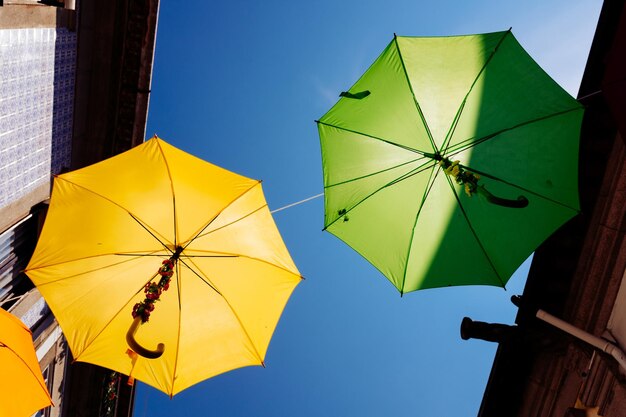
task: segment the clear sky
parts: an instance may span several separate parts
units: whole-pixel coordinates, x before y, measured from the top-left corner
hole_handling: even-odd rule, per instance
[[[213,163],[249,177],[262,179],[270,210],[323,192],[319,140],[314,121],[323,115],[360,76],[396,34],[406,36],[451,35],[500,31],[512,27],[516,37],[539,64],[573,96],[577,93],[601,5],[600,0],[523,0],[428,1],[418,0],[205,1],[181,2],[161,0],[147,135],[156,134],[176,146]],[[461,341],[458,328],[464,315],[480,321],[513,323],[516,311],[508,298],[522,292],[529,261],[521,267],[504,289],[492,287],[462,287],[419,291],[400,296],[396,289],[372,266],[335,237],[323,231],[323,200],[319,199],[276,213],[274,217],[291,254],[306,280],[297,287],[284,312],[268,350],[265,368],[248,366],[205,381],[169,399],[165,394],[139,383],[134,416],[257,416],[262,417],[333,416],[476,416],[497,345],[477,340]]]

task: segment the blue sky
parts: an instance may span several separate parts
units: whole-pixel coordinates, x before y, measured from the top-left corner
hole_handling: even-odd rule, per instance
[[[347,90],[388,44],[394,35],[427,36],[491,32],[513,28],[514,35],[539,64],[571,94],[576,95],[602,3],[598,0],[442,1],[250,1],[233,0],[226,2],[161,2],[147,135],[157,134],[177,147],[230,170],[264,181],[264,190],[271,210],[322,192],[321,157],[315,121],[336,102],[339,92]],[[372,266],[335,237],[323,231],[323,200],[317,199],[275,214],[275,219],[290,252],[306,280],[296,288],[277,327],[266,358],[266,368],[254,367],[239,369],[205,381],[169,399],[165,394],[139,383],[134,414],[141,417],[206,415],[217,416],[476,416],[497,345],[477,340],[461,341],[458,328],[464,315],[482,321],[512,323],[516,312],[508,298],[522,291],[528,266],[527,262],[508,283],[507,291],[492,287],[464,287],[419,291],[400,297],[395,288]]]

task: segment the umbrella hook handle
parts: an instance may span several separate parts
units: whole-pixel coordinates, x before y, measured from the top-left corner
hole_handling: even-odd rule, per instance
[[[481,176],[472,172],[462,165],[457,161],[452,162],[447,158],[442,157],[439,153],[435,154],[424,153],[424,155],[438,161],[438,165],[442,167],[446,175],[453,177],[458,184],[465,186],[466,193],[471,197],[472,193],[477,192],[486,198],[488,202],[497,205],[508,208],[524,208],[528,206],[529,202],[525,196],[521,195],[514,199],[508,199],[496,196],[491,193],[482,185],[478,185],[478,181]]]
[[[518,196],[517,199],[509,199],[498,197],[487,191],[484,186],[477,187],[477,192],[484,196],[490,203],[498,205],[509,208],[525,208],[529,203],[528,199],[522,195]]]
[[[163,343],[158,343],[156,350],[150,350],[142,346],[137,342],[135,338],[135,334],[138,328],[141,323],[142,317],[137,315],[134,320],[129,329],[126,335],[126,341],[133,351],[140,355],[149,359],[155,359],[160,357],[164,352],[165,347]]]

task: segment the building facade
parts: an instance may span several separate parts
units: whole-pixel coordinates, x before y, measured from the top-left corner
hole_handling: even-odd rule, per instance
[[[586,332],[626,350],[626,7],[625,0],[605,0],[579,92],[579,100],[586,108],[581,135],[579,165],[579,182],[582,213],[558,231],[536,251],[524,291],[516,324],[498,337],[499,345],[478,417],[508,416],[513,417],[626,417],[626,372],[613,357],[537,319],[534,315],[535,308],[541,308]]]
[[[93,163],[128,149],[142,142],[145,132],[158,11],[158,0],[118,0],[107,2],[0,0],[0,92],[0,306],[22,319],[32,330],[37,355],[55,406],[39,411],[40,416],[124,416],[132,414],[133,388],[125,383],[126,378],[94,365],[73,362],[60,328],[43,299],[23,271],[32,253],[45,216],[53,175]]]

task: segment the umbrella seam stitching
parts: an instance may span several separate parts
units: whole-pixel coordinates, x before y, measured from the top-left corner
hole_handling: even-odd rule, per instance
[[[457,154],[488,141],[502,134],[520,127],[543,121],[553,117],[557,117],[577,110],[585,111],[581,106],[569,109],[560,111],[544,116],[538,117],[534,119],[519,123],[513,126],[507,127],[495,132],[489,134],[478,139],[474,140],[471,138],[459,143],[453,147],[448,157],[452,157]]]
[[[118,252],[111,255],[120,256],[127,256],[146,257],[151,256],[156,257],[160,257],[167,256],[170,254],[157,254],[155,253],[151,254],[133,253],[135,252],[123,253]],[[213,256],[209,255],[202,256],[194,255],[184,255],[187,257],[208,257],[206,258],[215,257],[217,258],[222,257],[228,257],[226,256],[221,256],[217,255]],[[214,252],[212,251],[207,251],[210,252]]]
[[[170,251],[170,253],[173,253],[174,251],[168,247],[165,243],[160,241],[158,237],[145,225],[137,218],[131,213],[128,213],[133,219],[162,245],[165,249]]]
[[[405,77],[407,83],[417,110],[420,117],[424,126],[429,140],[433,149],[433,151],[438,152],[438,150],[431,132],[427,122],[415,94],[410,80],[408,74],[400,48],[398,43],[397,36],[394,35],[394,40],[400,61]]]
[[[413,160],[396,165],[388,168],[371,173],[357,177],[347,180],[324,186],[324,190],[325,189],[353,182],[372,177],[376,175],[390,171],[418,161],[423,158],[418,158]]]
[[[335,125],[325,122],[321,121],[317,121],[318,125],[326,126],[347,132],[352,133],[366,137],[383,142],[396,147],[415,153],[417,153],[423,156],[426,156],[424,151],[421,151],[417,149],[412,148],[408,146],[397,143],[375,136],[368,134],[355,130]]]
[[[222,293],[218,290],[214,283],[207,277],[206,276],[206,280],[202,277],[181,259],[179,259],[183,265],[187,267],[217,294],[223,297]],[[202,270],[192,261],[194,260],[189,259],[190,263],[194,265],[198,270]]]
[[[465,165],[459,164],[460,166],[480,175],[494,180],[495,181],[505,184],[520,190],[534,195],[545,200],[561,206],[565,208],[570,209],[578,213],[580,210],[563,203],[539,193],[500,178],[484,172],[477,170]]]
[[[212,230],[209,231],[205,233],[200,232],[200,234],[196,235],[192,240],[192,241],[202,237],[207,236],[222,229],[232,225],[238,222],[243,220],[261,210],[266,207],[268,207],[267,202],[260,207],[241,217],[229,223]],[[210,224],[203,229],[204,231]],[[186,248],[188,245],[184,247]]]
[[[237,196],[224,207],[210,220],[194,234],[192,234],[193,237],[184,242],[187,242],[183,249],[185,249],[207,228],[227,209],[235,202],[241,198],[253,189],[261,184],[261,181],[257,181],[257,182]]]
[[[250,336],[248,332],[237,313],[235,311],[233,307],[225,296],[221,292],[217,292],[223,299],[226,304],[231,311],[233,315],[236,319],[246,337],[249,341],[252,346],[257,357],[260,362],[260,365],[264,363],[263,359],[260,354],[257,347]],[[203,276],[204,273],[192,260],[191,262],[198,270]],[[198,272],[194,271],[185,264],[190,270],[200,277]],[[209,282],[201,278],[201,280],[207,283]]]
[[[245,258],[254,261],[266,264],[296,276],[302,278],[302,276],[298,273],[296,273],[284,267],[265,260],[260,258],[255,257],[242,254],[233,253],[225,252],[218,252],[210,251],[216,253],[221,253],[229,255],[235,255],[231,257],[236,257]],[[186,255],[186,259],[190,259],[192,258]]]
[[[426,188],[421,200],[420,206],[416,214],[407,252],[405,267],[404,268],[402,284],[400,291],[403,295],[405,286],[408,268],[415,231],[420,214],[425,202],[433,187],[437,177],[439,174],[439,170],[434,165],[430,175],[429,184]],[[433,173],[435,174],[433,178]]]
[[[157,144],[161,154],[163,158],[163,162],[164,162],[170,183],[170,186],[172,195],[172,199],[174,222],[174,247],[178,246],[178,222],[176,208],[176,201],[174,188],[174,184],[170,168],[160,142],[157,138]]]
[[[23,358],[13,349],[9,346],[8,345],[4,345],[7,349],[11,351],[17,358],[19,358],[20,362],[24,364],[29,371],[35,378],[36,379],[39,386],[44,389],[46,395],[51,402],[52,400],[48,391],[47,386],[43,385],[37,376],[38,376],[31,368]]]
[[[452,139],[455,130],[461,115],[464,109],[467,99],[473,90],[473,88],[478,80],[484,73],[486,68],[492,60],[498,50],[504,41],[507,36],[512,32],[509,28],[500,39],[491,54],[482,67],[472,83],[461,104],[446,136],[442,148],[444,153],[446,153],[448,149],[448,146]]]
[[[132,299],[144,289],[146,284],[150,282],[160,274],[157,272],[147,281],[141,286],[139,290],[134,293],[120,308],[116,313],[111,316],[111,317],[98,332],[84,347],[78,355],[75,355],[74,360],[79,360],[80,355],[82,355],[96,340],[107,328],[122,312],[132,301]]]
[[[146,222],[145,222],[138,217],[134,215],[131,211],[107,197],[88,188],[80,184],[71,181],[61,176],[57,176],[56,179],[58,180],[62,180],[66,182],[82,189],[99,197],[108,202],[121,209],[127,213],[141,225],[145,228],[148,227]],[[167,248],[167,246],[157,238],[153,235],[163,246]],[[165,241],[169,241],[164,236],[160,236]],[[154,232],[160,235],[156,230]]]
[[[172,382],[171,386],[170,399],[174,396],[174,385],[176,381],[176,375],[178,363],[180,348],[181,331],[182,313],[182,301],[181,303],[182,296],[182,292],[181,285],[182,281],[180,271],[180,265],[177,261],[176,265],[177,271],[177,284],[178,306],[178,327],[177,332],[176,355],[174,366]]]
[[[96,255],[73,259],[57,263],[38,266],[33,268],[29,268],[23,271],[26,273],[30,271],[36,271],[45,268],[58,266],[73,262],[106,256],[125,255],[124,253],[105,253]],[[112,264],[92,270],[79,273],[68,277],[68,276],[58,279],[59,280],[50,281],[40,285],[45,285],[49,283],[59,282],[60,281],[78,276],[87,273],[106,268],[118,265],[122,263],[132,261],[132,259],[118,263]],[[136,257],[149,256],[161,256],[159,255],[152,255],[160,250],[160,249],[148,254],[143,255],[141,254],[137,254]],[[132,254],[128,254],[128,256],[132,256]],[[169,255],[162,255],[166,257]]]
[[[382,190],[399,182],[425,171],[433,166],[422,166],[414,169],[394,180],[393,180],[377,189],[352,206],[351,208],[347,209],[344,215],[348,214],[348,213],[368,199]],[[340,219],[343,216],[339,216],[329,224],[325,226],[323,230],[326,230]]]
[[[462,214],[466,221],[468,226],[480,248],[503,288],[506,288],[506,286],[492,261],[483,245],[476,232],[464,208],[453,184],[449,176],[446,175],[446,179],[448,183],[451,188]]]

